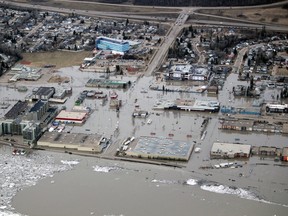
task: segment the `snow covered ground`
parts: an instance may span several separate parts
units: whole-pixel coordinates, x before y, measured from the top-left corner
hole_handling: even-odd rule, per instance
[[[0,150],[0,212],[0,216],[20,216],[21,214],[15,212],[14,208],[11,205],[12,198],[16,195],[17,191],[19,191],[26,187],[34,186],[40,179],[47,177],[52,177],[56,172],[60,172],[68,170],[74,168],[72,167],[78,163],[77,161],[63,161],[61,165],[56,163],[53,157],[43,153],[32,153],[28,155],[12,155],[12,151],[9,147],[3,146]]]

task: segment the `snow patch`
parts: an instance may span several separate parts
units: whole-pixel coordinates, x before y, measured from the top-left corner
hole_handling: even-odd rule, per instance
[[[93,170],[96,172],[102,172],[107,173],[114,170],[118,170],[119,168],[118,167],[114,167],[102,166],[95,165],[94,167],[93,165]]]
[[[176,182],[175,181],[167,180],[160,180],[154,179],[150,182],[155,183],[168,184],[176,184]]]
[[[256,195],[249,191],[241,188],[225,186],[226,185],[220,185],[214,184],[216,185],[203,185],[199,187],[204,190],[221,194],[228,194],[235,195],[241,198],[251,200],[258,201],[264,203],[275,205],[283,206],[284,207],[288,207],[287,205],[283,204],[276,203],[265,200],[258,197]]]
[[[61,160],[61,163],[67,165],[71,165],[69,166],[74,165],[80,164],[79,163],[79,161],[71,161],[65,160]]]
[[[0,215],[3,216],[25,216],[23,215],[18,213],[14,213],[9,211],[2,212],[1,210]]]
[[[198,181],[194,179],[188,179],[186,182],[187,185],[189,185],[193,186],[198,184]]]

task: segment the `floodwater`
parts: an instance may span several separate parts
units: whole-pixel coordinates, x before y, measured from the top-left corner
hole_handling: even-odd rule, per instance
[[[134,77],[123,77],[122,79],[129,80],[134,84],[127,90],[116,90],[123,105],[118,116],[115,110],[109,108],[109,102],[103,106],[100,100],[85,99],[83,106],[90,106],[94,111],[83,126],[67,126],[65,130],[73,132],[98,133],[112,138],[114,143],[109,147],[109,151],[115,150],[122,139],[129,136],[151,136],[152,131],[157,136],[168,137],[168,134],[174,134],[173,139],[182,140],[192,142],[201,149],[200,153],[193,153],[188,163],[184,163],[184,168],[180,169],[144,164],[123,162],[92,158],[85,158],[73,155],[52,154],[60,164],[59,158],[81,161],[72,170],[55,174],[52,178],[43,179],[35,186],[23,189],[17,193],[12,203],[17,212],[32,216],[46,216],[123,215],[212,215],[273,215],[287,215],[288,209],[288,173],[286,167],[274,166],[282,163],[268,158],[264,160],[257,156],[253,156],[248,160],[234,160],[244,166],[233,169],[199,169],[200,166],[219,164],[228,160],[209,160],[209,153],[213,142],[237,142],[259,146],[263,145],[281,147],[287,146],[287,137],[279,134],[251,133],[233,133],[219,130],[218,114],[169,111],[155,111],[151,109],[158,99],[195,98],[219,99],[222,105],[245,106],[252,103],[253,99],[249,98],[236,98],[227,92],[232,91],[232,87],[243,82],[236,81],[237,75],[231,73],[218,97],[210,97],[205,94],[181,93],[150,91],[149,86],[153,81],[152,77],[143,77],[138,80]],[[77,67],[62,68],[58,74],[70,77],[73,94],[65,104],[67,110],[71,110],[80,92],[86,89],[84,85],[91,78],[99,78],[100,75],[92,72],[79,72]],[[17,93],[14,88],[1,87],[1,96],[16,99],[24,98],[28,93]],[[150,113],[148,118],[152,120],[152,124],[147,124],[145,119],[132,118],[132,113],[136,105]],[[210,117],[206,136],[201,139],[201,125],[205,117]],[[264,98],[270,100],[272,94],[276,96],[278,89],[265,91]],[[36,84],[30,83],[26,85],[30,92]],[[43,83],[43,86],[50,86],[61,87],[61,85]],[[114,90],[108,89],[100,89],[108,94]],[[115,129],[119,121],[119,132]],[[1,116],[7,111],[1,110]]]
[[[195,182],[193,173],[185,170],[141,164],[108,161],[90,158],[81,158],[79,163],[76,168],[70,171],[60,173],[51,178],[47,178],[39,182],[36,186],[25,189],[19,192],[14,199],[13,204],[17,211],[30,216],[48,216],[52,215],[59,216],[100,215],[135,215],[139,216],[143,215],[220,215],[218,216],[229,215],[239,216],[248,215],[286,215],[287,211],[287,206],[272,204],[263,200],[249,191],[227,187],[223,185],[215,187],[204,181]],[[70,160],[77,156],[70,156]]]

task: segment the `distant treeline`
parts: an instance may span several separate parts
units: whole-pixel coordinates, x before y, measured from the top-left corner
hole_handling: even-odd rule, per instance
[[[164,6],[202,6],[206,7],[223,6],[240,6],[266,4],[278,2],[283,1],[281,0],[134,0],[132,4],[139,5],[143,5]]]

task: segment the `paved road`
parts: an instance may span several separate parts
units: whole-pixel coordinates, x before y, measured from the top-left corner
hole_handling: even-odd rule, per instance
[[[149,64],[145,74],[148,76],[152,74],[153,74],[154,71],[158,69],[166,56],[168,52],[169,47],[171,47],[171,46],[175,40],[175,39],[180,33],[184,27],[183,25],[184,25],[187,20],[189,16],[185,13],[181,13],[176,20],[176,22],[172,25],[167,34],[164,40],[152,58],[152,59]]]

